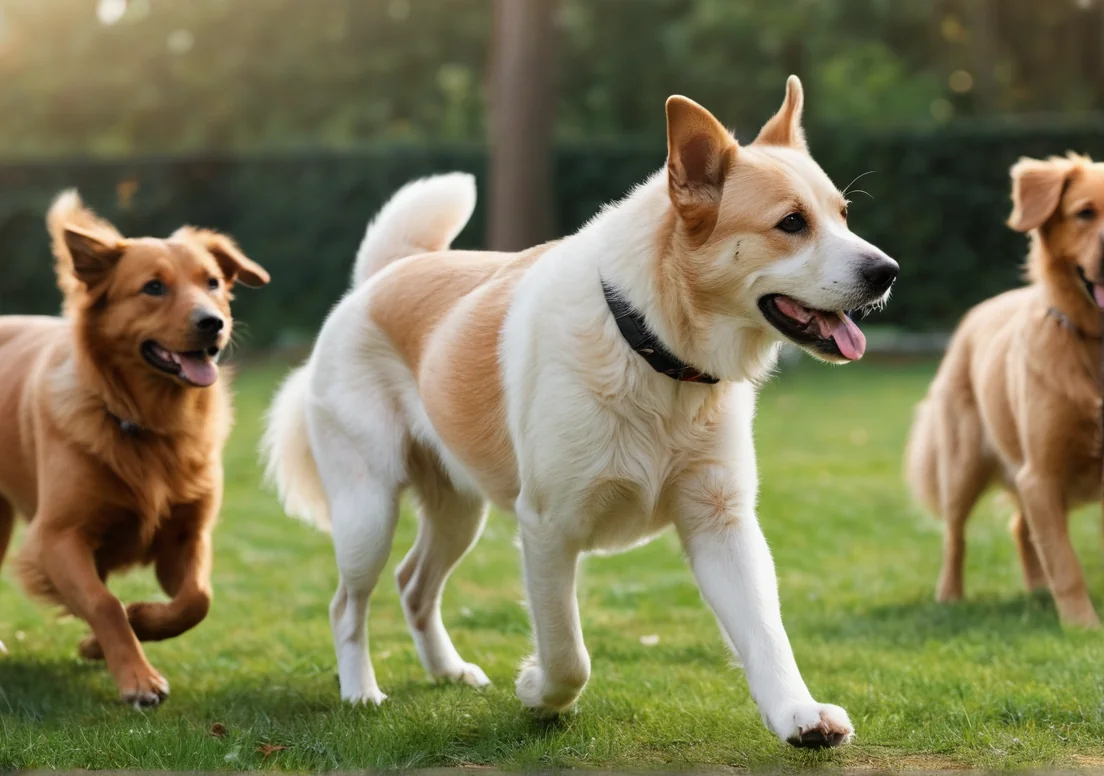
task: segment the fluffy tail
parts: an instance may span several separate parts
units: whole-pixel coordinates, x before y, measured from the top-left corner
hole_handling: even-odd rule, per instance
[[[397,191],[369,224],[357,255],[353,276],[353,288],[363,284],[372,275],[393,261],[408,256],[445,250],[468,222],[475,207],[476,191],[474,176],[466,173],[451,173],[412,181]]]
[[[321,479],[310,445],[307,421],[307,406],[310,375],[308,363],[291,372],[279,389],[268,412],[262,446],[266,461],[265,480],[270,486],[274,486],[287,514],[312,524],[324,531],[330,531],[329,509]]]
[[[402,188],[388,201],[369,225],[357,255],[353,278],[353,287],[363,284],[376,272],[395,260],[411,255],[444,250],[465,226],[474,209],[476,196],[474,176],[463,173],[453,173],[413,181]],[[311,366],[309,362],[291,373],[280,388],[268,412],[262,452],[266,460],[266,479],[277,491],[286,512],[328,532],[331,525],[328,504],[309,438],[307,412],[311,389]]]
[[[915,407],[913,423],[906,445],[904,460],[904,476],[913,497],[917,501],[936,517],[940,517],[940,508],[938,494],[938,466],[937,451],[933,437],[935,430],[932,416],[933,408],[931,398],[925,398]]]

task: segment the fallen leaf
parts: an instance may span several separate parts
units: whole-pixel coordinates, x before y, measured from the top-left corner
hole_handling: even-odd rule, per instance
[[[271,754],[288,748],[287,746],[279,745],[263,744],[258,747],[256,751],[262,754],[264,759],[267,759]]]
[[[227,730],[224,724],[216,721],[211,727],[209,733],[212,736],[220,738],[227,736]]]

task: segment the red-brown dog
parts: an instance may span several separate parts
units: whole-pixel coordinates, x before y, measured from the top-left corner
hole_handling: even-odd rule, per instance
[[[1,562],[11,537],[17,511],[31,521],[16,566],[27,593],[57,604],[89,623],[93,634],[79,645],[84,658],[105,659],[125,702],[154,706],[168,694],[168,683],[147,661],[139,641],[173,638],[204,620],[211,600],[211,532],[220,505],[222,484],[221,451],[231,423],[230,395],[218,378],[217,357],[231,337],[230,292],[235,283],[262,286],[270,280],[266,271],[245,256],[227,236],[185,226],[167,239],[128,239],[83,206],[76,192],[64,192],[52,206],[47,218],[66,317],[0,317],[0,548]],[[104,585],[109,573],[151,562],[171,602],[122,605]]]

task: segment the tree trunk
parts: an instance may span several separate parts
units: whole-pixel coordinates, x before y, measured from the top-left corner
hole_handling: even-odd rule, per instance
[[[552,183],[552,141],[556,99],[555,64],[556,35],[554,17],[557,0],[496,0],[494,42],[492,57],[490,115],[490,198],[488,243],[491,250],[519,251],[553,237]]]

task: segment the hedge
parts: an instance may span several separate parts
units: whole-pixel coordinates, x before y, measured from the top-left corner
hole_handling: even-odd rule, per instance
[[[0,313],[52,313],[59,309],[42,217],[53,195],[64,187],[77,187],[88,202],[128,234],[167,234],[184,222],[225,230],[234,235],[247,252],[271,271],[274,282],[265,290],[240,292],[235,314],[249,326],[245,346],[267,347],[286,335],[310,336],[346,287],[353,257],[368,218],[391,192],[408,179],[442,170],[470,170],[485,186],[486,149],[475,147],[392,147],[345,153],[318,152],[226,158],[145,158],[116,161],[63,161],[0,164]],[[1026,240],[1003,226],[1009,211],[1008,167],[1021,155],[1045,156],[1073,149],[1104,159],[1104,123],[1087,125],[965,126],[923,131],[819,131],[811,135],[812,152],[839,186],[871,170],[857,185],[872,196],[852,195],[851,227],[899,260],[903,269],[890,304],[875,321],[916,330],[950,329],[969,305],[1019,283]],[[592,216],[603,203],[617,198],[663,163],[663,139],[656,143],[606,141],[558,148],[555,161],[557,232],[570,233]],[[481,206],[456,244],[465,247],[480,247],[486,217]]]

